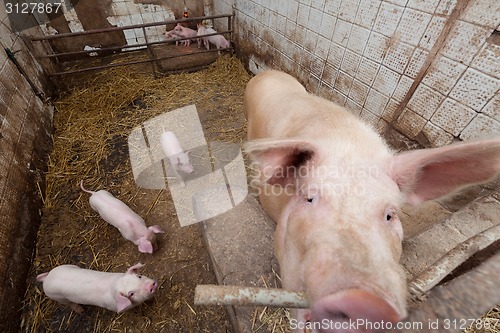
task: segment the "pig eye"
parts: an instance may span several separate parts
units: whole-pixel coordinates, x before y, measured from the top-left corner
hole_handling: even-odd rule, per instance
[[[394,209],[386,209],[385,214],[385,220],[389,222],[390,221],[394,220],[395,216],[396,218],[396,213]]]
[[[140,280],[142,277],[141,275],[137,275]]]
[[[313,201],[313,197],[309,198],[306,197],[306,199],[308,203],[312,203]]]
[[[132,297],[136,294],[132,291],[131,291],[128,293],[128,297]]]

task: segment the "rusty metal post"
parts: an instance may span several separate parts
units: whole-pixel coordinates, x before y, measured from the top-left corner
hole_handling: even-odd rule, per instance
[[[230,305],[253,306],[285,307],[288,308],[309,308],[309,304],[302,293],[290,291],[284,289],[270,288],[247,287],[231,286],[209,285],[197,285],[195,289],[195,294],[194,305]]]
[[[142,29],[147,47],[148,53],[151,60],[151,65],[154,77],[157,78],[159,78],[158,77],[155,66],[156,61],[155,61],[157,58],[152,49],[148,39],[145,27],[143,25]]]
[[[179,22],[184,22],[199,21],[205,19],[228,18],[228,25],[232,27],[232,14],[224,14],[222,15],[217,15],[176,20],[134,25],[121,27],[115,27],[92,30],[72,33],[64,33],[55,35],[43,36],[27,36],[32,42],[39,41],[46,41],[61,38],[69,38],[77,36],[105,33],[115,31],[121,31],[129,29],[137,29],[142,28],[145,38],[146,43],[140,43],[136,45],[125,45],[109,47],[103,47],[98,50],[78,51],[57,53],[52,51],[52,53],[37,56],[36,59],[55,58],[59,63],[59,57],[73,55],[83,55],[92,52],[113,51],[146,46],[149,54],[149,59],[145,60],[132,61],[123,63],[89,67],[73,70],[62,71],[58,68],[55,73],[47,73],[51,76],[57,76],[84,72],[94,70],[98,70],[120,66],[141,64],[148,62],[152,62],[153,72],[156,78],[158,74],[154,64],[155,62],[159,67],[159,61],[172,58],[186,56],[191,54],[184,54],[173,56],[159,57],[155,53],[151,46],[171,43],[168,41],[161,41],[151,42],[148,40],[145,28]],[[229,34],[232,36],[233,29],[212,34],[207,34],[207,36]],[[200,51],[196,53],[215,52],[232,49],[231,45],[229,48],[216,50]],[[178,41],[185,40],[189,38],[180,38]]]

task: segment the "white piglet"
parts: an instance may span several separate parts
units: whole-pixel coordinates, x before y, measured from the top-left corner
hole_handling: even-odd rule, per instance
[[[150,278],[143,276],[137,274],[137,270],[144,266],[139,263],[128,268],[127,273],[113,273],[84,269],[74,265],[62,265],[54,268],[49,272],[43,273],[37,276],[37,281],[42,282],[44,291],[47,297],[67,306],[79,313],[83,312],[83,307],[79,304],[88,305],[93,305],[101,307],[120,313],[130,309],[153,297],[158,288],[158,283]]]
[[[221,35],[213,35],[211,36],[205,37],[201,37],[201,39],[203,43],[207,50],[209,50],[209,42],[215,45],[217,49],[222,49],[231,47],[229,42],[226,38]],[[198,37],[209,34],[213,34],[218,32],[213,29],[214,28],[207,28],[202,24],[198,24],[197,27],[198,27],[198,31],[197,33]],[[220,51],[218,51],[218,54],[220,54]]]
[[[207,50],[209,50],[209,44],[208,37],[201,37],[207,34],[206,27],[202,24],[197,24],[197,36],[199,37],[198,40],[199,40],[198,47],[200,47],[201,42]]]
[[[193,172],[193,167],[189,159],[188,152],[184,152],[184,151],[177,137],[172,131],[166,131],[161,134],[160,139],[160,143],[163,151],[169,160],[178,178],[182,181],[182,178],[177,171],[181,171],[188,174]]]
[[[164,230],[158,225],[147,227],[143,219],[125,204],[106,191],[102,190],[96,192],[85,189],[82,181],[80,184],[82,190],[91,194],[89,201],[90,205],[104,220],[118,229],[124,238],[131,241],[138,246],[139,252],[152,254],[157,248],[156,233],[164,233]]]
[[[196,40],[197,35],[197,31],[183,26],[179,24],[177,24],[175,28],[173,30],[174,33],[181,38],[190,38],[188,39],[183,40],[185,46],[189,46],[191,42],[191,40]]]
[[[179,39],[182,37],[180,37],[176,34],[174,30],[172,30],[164,32],[165,40],[170,41],[175,41],[177,47],[179,44]],[[182,43],[187,46],[188,40],[183,40]]]

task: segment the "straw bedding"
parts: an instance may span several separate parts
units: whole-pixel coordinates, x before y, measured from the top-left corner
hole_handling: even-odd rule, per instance
[[[168,190],[147,190],[138,188],[134,183],[128,156],[127,138],[133,128],[151,118],[168,111],[191,104],[196,105],[208,141],[242,142],[245,134],[245,124],[242,108],[242,94],[250,77],[236,57],[223,56],[207,69],[194,73],[173,75],[157,79],[135,67],[119,67],[87,77],[84,82],[74,86],[56,101],[54,147],[50,156],[46,188],[41,188],[45,205],[37,242],[35,261],[29,278],[22,322],[21,332],[229,332],[230,327],[223,307],[204,307],[192,305],[195,284],[216,283],[198,224],[181,228],[175,216],[175,210]],[[154,299],[120,315],[97,307],[85,306],[85,311],[81,316],[45,297],[40,283],[35,280],[36,275],[62,264],[75,264],[85,268],[122,273],[137,261],[146,264],[141,274],[157,279],[161,287]],[[105,189],[124,202],[145,219],[147,225],[160,224],[168,232],[158,235],[159,249],[153,256],[139,253],[135,245],[121,237],[118,231],[101,219],[88,205],[88,194],[78,189],[80,180],[84,181],[85,187],[94,190]],[[267,309],[256,322],[256,331],[261,331],[266,324]]]

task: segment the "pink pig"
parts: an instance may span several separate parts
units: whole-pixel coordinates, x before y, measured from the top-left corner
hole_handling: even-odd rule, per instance
[[[226,40],[226,38],[221,35],[212,35],[214,36],[202,37],[201,39],[203,43],[207,50],[209,50],[209,42],[215,45],[217,49],[229,48],[230,44],[228,40]],[[212,34],[217,32],[212,28],[207,28],[202,24],[198,24],[197,27],[198,27],[198,31],[197,33],[198,37],[208,34]],[[218,51],[218,54],[220,54],[220,51]]]
[[[142,218],[121,201],[112,196],[109,192],[102,190],[96,192],[87,190],[83,186],[83,180],[80,184],[82,190],[88,193],[92,194],[89,200],[90,205],[104,220],[117,228],[125,239],[129,240],[138,246],[139,252],[152,254],[157,248],[156,233],[164,233],[164,231],[159,225],[153,225],[148,228]]]
[[[164,34],[166,40],[169,41],[175,41],[177,47],[179,44],[179,39],[180,37],[176,34],[174,30],[169,30],[171,31],[166,31]],[[186,46],[187,46],[188,40],[184,40],[182,41],[181,42]]]
[[[193,167],[189,159],[188,152],[184,152],[184,151],[177,137],[172,131],[166,131],[161,134],[160,139],[160,143],[163,151],[169,160],[173,167],[179,178],[180,176],[176,171],[181,171],[188,174],[193,172]]]
[[[246,149],[260,170],[260,177],[251,183],[257,183],[261,202],[265,210],[277,223],[275,234],[275,252],[280,265],[283,286],[287,289],[304,292],[312,307],[295,311],[291,323],[295,329],[310,327],[316,332],[374,332],[373,327],[388,328],[380,323],[394,323],[407,316],[405,273],[399,263],[402,250],[403,231],[398,215],[400,205],[404,202],[415,204],[440,197],[467,185],[491,180],[500,170],[500,138],[432,149],[426,149],[397,153],[390,150],[382,138],[369,126],[340,106],[308,93],[300,83],[290,75],[277,71],[266,71],[251,79],[246,88],[244,99],[244,109],[248,122],[248,141]],[[353,328],[349,323],[357,323]]]
[[[143,276],[137,274],[137,270],[145,265],[139,263],[127,269],[127,273],[111,273],[85,269],[80,268],[74,265],[63,265],[53,268],[50,272],[41,274],[37,276],[37,281],[43,282],[43,288],[46,296],[62,304],[68,305],[70,308],[79,313],[84,312],[80,304],[99,306],[120,313],[130,309],[153,297],[158,288],[157,282],[147,277]]]
[[[185,46],[189,46],[191,42],[192,39],[195,40],[197,36],[197,31],[183,26],[178,23],[174,29],[173,32],[178,36],[182,38],[190,38],[185,40],[184,39],[185,45]],[[198,40],[198,44],[200,43]]]

